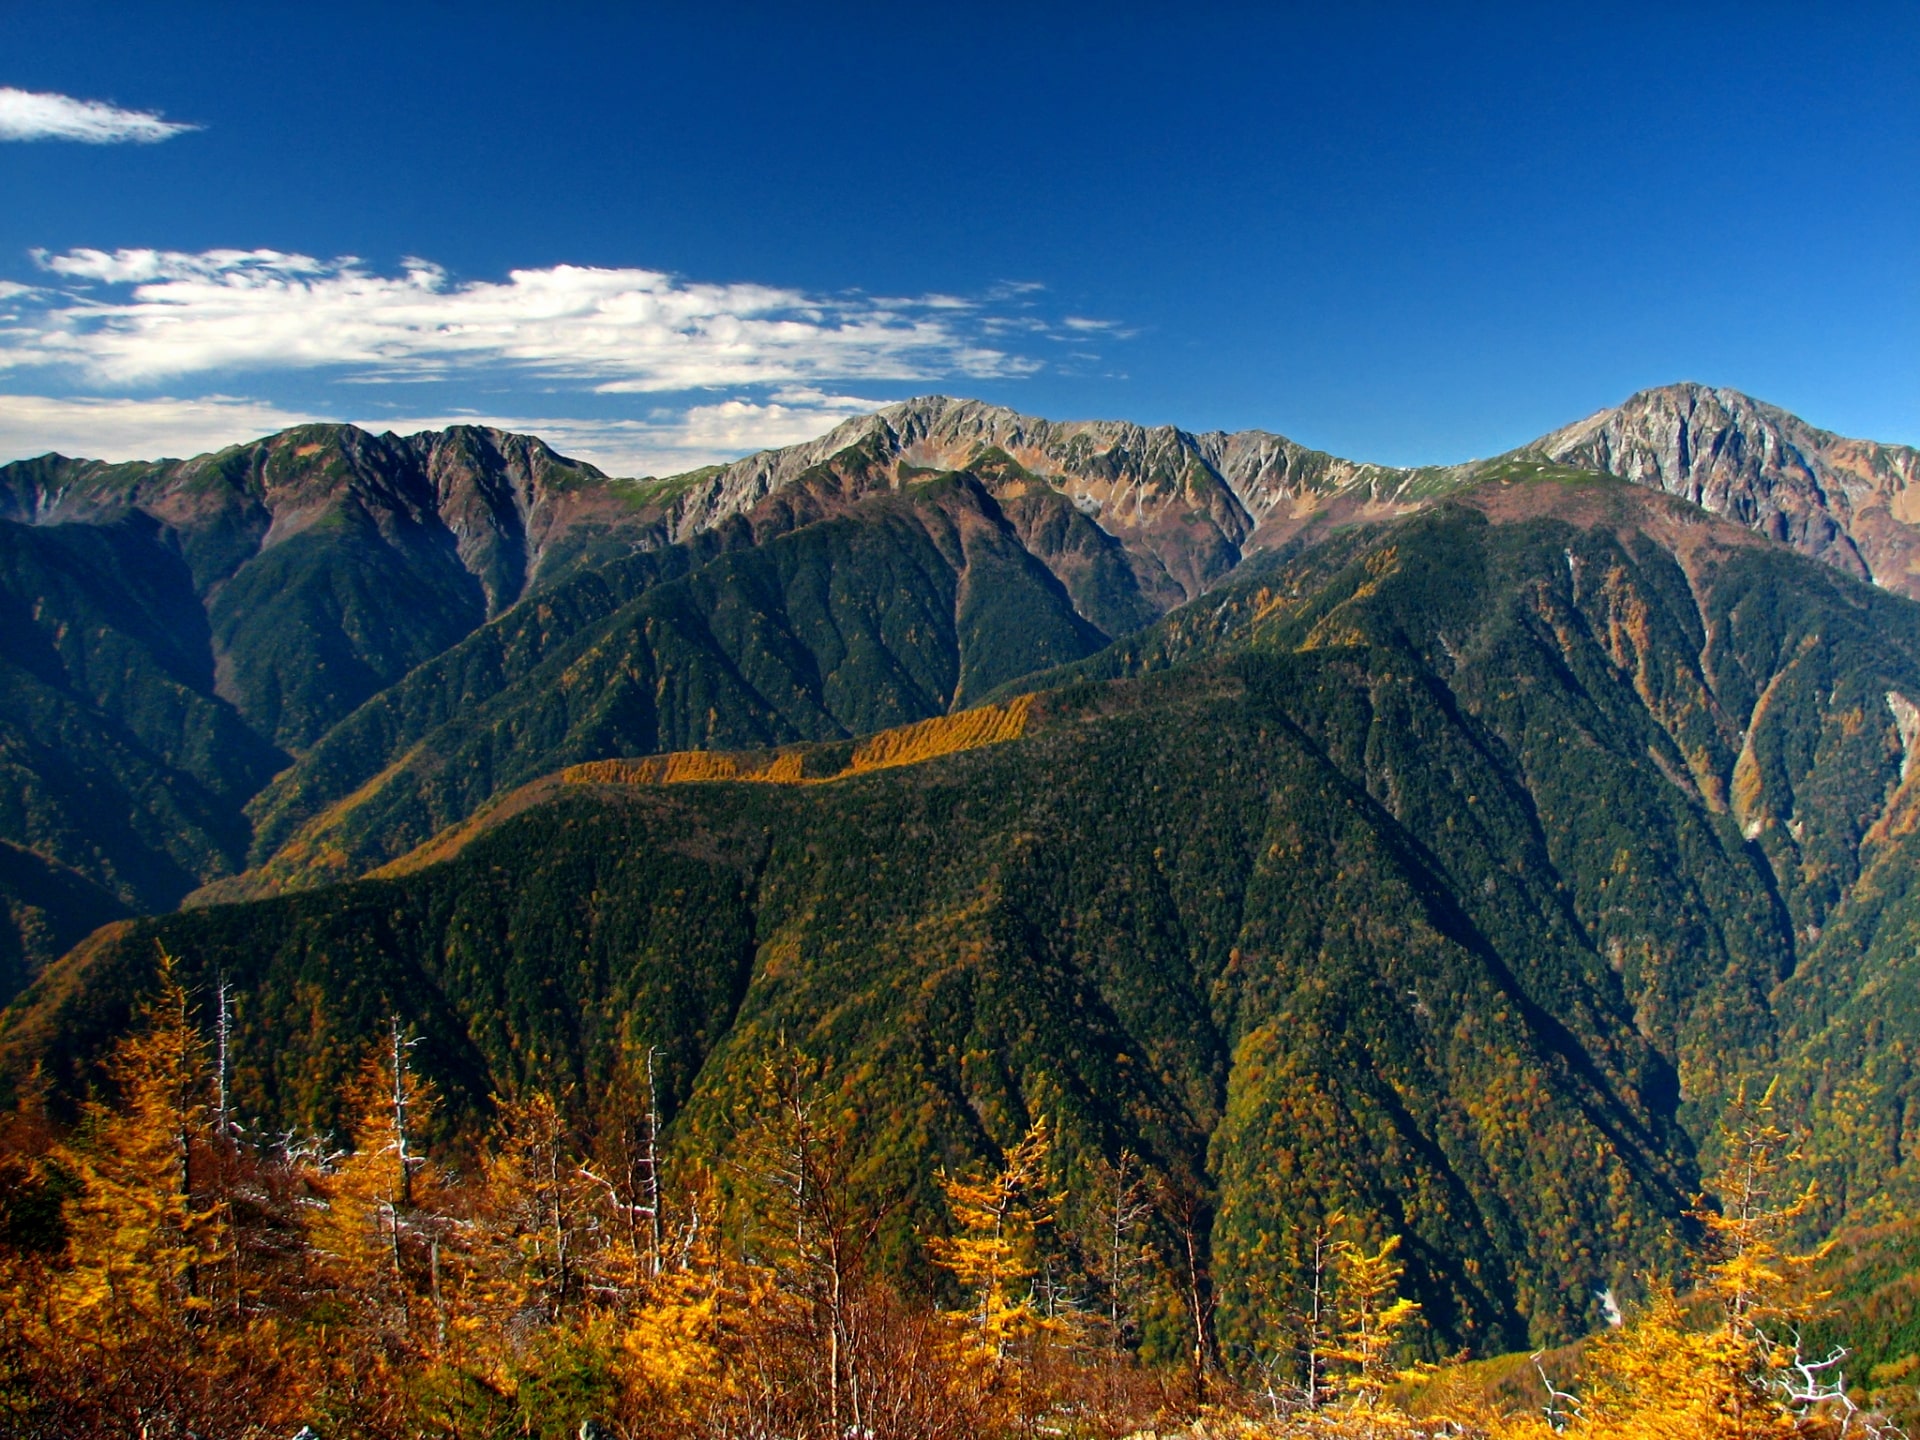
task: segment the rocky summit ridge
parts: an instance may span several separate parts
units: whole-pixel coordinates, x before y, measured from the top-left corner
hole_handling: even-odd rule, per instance
[[[1920,450],[1849,438],[1816,428],[1790,413],[1727,388],[1680,384],[1640,392],[1621,404],[1551,433],[1516,453],[1610,474],[1679,495],[1835,567],[1900,593],[1920,598]]]
[[[869,446],[886,459],[912,470],[947,471],[971,468],[983,454],[996,453],[1070,499],[1076,508],[1133,550],[1151,550],[1189,599],[1235,565],[1244,554],[1293,531],[1334,496],[1360,494],[1372,502],[1393,504],[1424,472],[1350,461],[1260,430],[1191,433],[1173,426],[1110,421],[1053,422],[987,403],[936,395],[907,400],[846,421],[817,440],[758,454],[689,476],[668,504],[668,528],[680,540],[747,512],[801,475],[852,447]]]
[[[1198,432],[1119,421],[1052,421],[976,400],[924,395],[848,419],[818,438],[662,479],[623,482],[554,452],[538,438],[470,425],[407,436],[370,434],[347,425],[308,425],[192,460],[110,464],[52,456],[0,466],[0,518],[41,525],[139,510],[179,533],[202,586],[216,584],[246,560],[344,506],[371,519],[383,533],[450,544],[494,614],[577,560],[683,541],[726,525],[856,446],[878,462],[853,479],[851,500],[868,488],[898,488],[916,472],[964,470],[991,453],[1013,463],[1018,481],[1041,481],[1137,555],[1151,554],[1173,583],[1175,604],[1209,587],[1250,552],[1283,544],[1317,522],[1403,513],[1496,467],[1537,460],[1605,473],[1681,496],[1851,574],[1920,597],[1920,449],[1840,436],[1734,390],[1687,382],[1648,389],[1491,460],[1423,467],[1394,467],[1342,458],[1261,429]]]
[[[1211,563],[1173,563],[1188,598],[1254,550],[1282,544],[1316,520],[1399,514],[1500,467],[1540,460],[1612,475],[1678,495],[1856,576],[1920,598],[1920,450],[1839,436],[1737,391],[1688,382],[1652,388],[1491,460],[1427,467],[1394,467],[1341,458],[1262,430],[1200,432],[1114,421],[1050,421],[991,404],[936,395],[907,400],[846,421],[815,441],[763,452],[666,482],[667,526],[680,540],[749,510],[808,471],[853,446],[870,445],[900,465],[941,470],[964,468],[985,451],[1000,451],[1061,492],[1106,531],[1162,555],[1180,541],[1217,552]]]

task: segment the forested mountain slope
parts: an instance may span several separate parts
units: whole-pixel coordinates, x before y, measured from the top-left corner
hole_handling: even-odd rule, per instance
[[[204,877],[232,869],[244,857],[247,834],[239,807],[285,760],[217,691],[208,618],[194,595],[187,563],[161,542],[145,516],[129,515],[109,524],[0,525],[0,836],[79,872],[135,909],[170,907]]]
[[[1089,654],[1157,616],[1117,543],[1003,456],[985,456],[968,472],[901,471],[858,445],[815,467],[732,525],[579,576],[481,631],[349,718],[253,802],[259,870],[207,894],[210,899],[357,874],[404,853],[503,790],[577,761],[663,750],[738,747],[842,738],[944,713],[1015,677]]]
[[[598,472],[553,455],[539,440],[470,428],[410,437],[372,436],[348,427],[310,426],[193,460],[110,465],[49,456],[0,468],[0,838],[84,877],[126,907],[164,910],[204,881],[241,868],[251,835],[242,807],[279,768],[360,703],[513,603],[529,586],[585,560],[646,517]],[[26,875],[23,905],[61,907],[62,880],[43,896]]]
[[[1911,590],[1913,450],[1840,439],[1733,392],[1677,385],[1646,393],[1497,462],[1408,472],[1341,460],[1261,432],[1197,434],[1109,422],[1049,422],[969,401],[915,399],[852,421],[820,440],[668,480],[614,481],[525,437],[469,427],[406,437],[313,425],[193,460],[111,465],[52,456],[0,468],[0,780],[0,835],[139,912],[169,909],[194,890],[229,898],[354,875],[393,858],[511,787],[564,764],[655,749],[735,747],[849,735],[966,705],[994,684],[1138,632],[1174,607],[1353,522],[1391,522],[1484,475],[1561,460],[1670,490],[1885,588]],[[29,970],[45,957],[45,934],[28,946],[17,922],[13,941]]]
[[[583,766],[515,795],[390,877],[106,930],[44,975],[4,1022],[9,1065],[38,1060],[72,1094],[152,973],[157,938],[198,978],[223,972],[236,987],[241,1103],[273,1123],[333,1124],[337,1083],[391,1011],[421,1028],[420,1060],[469,1118],[493,1095],[573,1083],[586,1122],[630,1088],[647,1047],[656,1045],[678,1153],[724,1154],[732,1103],[780,1038],[833,1062],[845,1105],[863,1115],[864,1183],[909,1194],[895,1226],[936,1221],[927,1160],[997,1153],[1039,1112],[1055,1118],[1071,1166],[1131,1145],[1191,1207],[1228,1340],[1266,1307],[1291,1304],[1301,1223],[1344,1206],[1376,1233],[1404,1233],[1411,1280],[1440,1339],[1483,1348],[1553,1340],[1595,1323],[1594,1290],[1672,1263],[1718,1109],[1740,1076],[1783,1070],[1814,1122],[1812,1152],[1852,1214],[1908,1194],[1912,954],[1910,750],[1920,689],[1920,609],[1649,489],[1529,465],[1396,522],[1343,529],[1287,560],[1275,557],[1112,650],[1070,666],[960,750],[916,731],[884,769],[854,764],[848,744],[731,764],[759,780],[698,781],[721,765]],[[889,503],[888,521],[924,529],[971,490],[952,476]],[[777,568],[778,542],[733,556]]]
[[[77,872],[134,910],[171,909],[186,892],[274,854],[296,829],[411,754],[434,773],[386,777],[399,799],[355,806],[358,839],[328,852],[327,866],[399,854],[495,791],[571,759],[672,745],[741,744],[841,735],[944,711],[961,695],[1089,650],[1152,619],[1182,593],[1144,594],[1123,546],[1004,456],[985,455],[958,489],[857,446],[796,476],[760,506],[673,541],[658,503],[673,485],[614,483],[526,438],[476,430],[379,438],[346,427],[308,427],[193,461],[111,466],[52,457],[0,468],[0,606],[13,620],[0,644],[1,837]],[[658,582],[683,579],[720,556],[823,524],[765,561],[719,570],[639,611],[622,612]],[[248,802],[296,756],[302,763],[247,813]],[[316,847],[305,843],[280,871],[304,874]],[[23,952],[28,969],[46,958],[44,934]]]
[[[38,972],[98,928],[129,915],[127,906],[77,872],[34,852],[0,840],[0,941],[0,994],[16,995]]]

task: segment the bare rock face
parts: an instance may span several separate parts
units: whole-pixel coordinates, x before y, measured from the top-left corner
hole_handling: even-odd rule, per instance
[[[1145,589],[1170,606],[1204,591],[1263,541],[1269,519],[1287,530],[1300,515],[1319,513],[1333,496],[1364,490],[1371,499],[1400,492],[1412,472],[1343,460],[1261,431],[1193,434],[1170,426],[1145,427],[1125,422],[1053,422],[984,403],[936,396],[906,401],[846,422],[816,441],[759,454],[700,475],[670,504],[669,529],[679,539],[751,510],[769,495],[851,447],[866,444],[894,470],[893,484],[909,483],[913,470],[988,470],[996,497],[1004,500],[1039,487],[1057,494],[1127,548]]]
[[[1639,392],[1624,403],[1546,436],[1519,452],[1576,467],[1609,473],[1686,498],[1848,573],[1920,599],[1920,453],[1912,448],[1848,439],[1815,428],[1791,414],[1728,389],[1683,384]]]

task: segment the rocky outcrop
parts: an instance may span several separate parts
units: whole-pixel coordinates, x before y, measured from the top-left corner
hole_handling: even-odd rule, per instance
[[[1334,496],[1361,494],[1373,502],[1399,496],[1414,473],[1340,459],[1263,431],[1201,433],[1111,421],[1053,422],[975,401],[935,396],[907,401],[849,420],[816,441],[756,455],[697,476],[668,506],[668,529],[679,539],[751,510],[768,496],[849,447],[867,445],[896,466],[895,484],[909,483],[915,470],[987,469],[998,473],[997,495],[1039,482],[1122,543],[1137,562],[1143,589],[1174,605],[1209,587],[1276,529],[1284,531],[1305,514],[1320,512]]]
[[[1684,497],[1837,568],[1905,595],[1920,596],[1920,450],[1840,437],[1733,390],[1684,383],[1640,392],[1620,405],[1554,432],[1518,452],[1613,475]]]

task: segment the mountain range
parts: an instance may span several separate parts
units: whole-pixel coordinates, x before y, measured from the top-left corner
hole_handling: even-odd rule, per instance
[[[1345,1209],[1405,1238],[1410,1281],[1437,1336],[1477,1348],[1545,1344],[1598,1324],[1596,1292],[1674,1265],[1719,1115],[1744,1080],[1778,1074],[1802,1110],[1828,1222],[1896,1216],[1920,1198],[1913,1162],[1920,877],[1920,606],[1909,561],[1915,451],[1840,439],[1730,391],[1658,389],[1492,461],[1412,471],[1351,463],[1269,436],[1036,420],[969,401],[906,401],[803,445],[669,480],[615,481],[524,438],[471,429],[404,438],[311,426],[195,461],[112,467],[51,457],[0,469],[10,624],[0,629],[2,841],[18,1000],[0,1024],[0,1056],[78,1094],[152,975],[156,942],[236,988],[236,1096],[271,1123],[326,1127],[357,1048],[394,1011],[417,1025],[452,1128],[527,1086],[573,1084],[589,1125],[654,1049],[678,1152],[725,1152],[731,1110],[774,1044],[793,1040],[830,1062],[863,1126],[866,1183],[914,1197],[891,1213],[898,1254],[935,1202],[927,1161],[997,1153],[1046,1112],[1070,1166],[1130,1148],[1202,1212],[1224,1339],[1258,1322],[1255,1276],[1289,1260],[1303,1218]]]
[[[224,899],[358,873],[398,856],[504,789],[571,762],[614,755],[842,737],[949,711],[1014,675],[1093,652],[1216,586],[1253,555],[1285,553],[1340,523],[1407,513],[1499,466],[1549,460],[1654,484],[1899,593],[1912,593],[1914,450],[1841,439],[1732,392],[1680,385],[1650,392],[1491,462],[1413,472],[1344,461],[1260,432],[1198,434],[1115,423],[1055,424],[969,401],[913,400],[846,423],[820,440],[665,480],[615,481],[526,437],[467,427],[403,438],[314,425],[189,461],[110,465],[50,456],[0,467],[0,539],[7,551],[0,677],[10,698],[0,725],[0,838],[41,858],[7,883],[16,980],[53,955],[79,922],[56,917],[170,909],[197,889]]]

